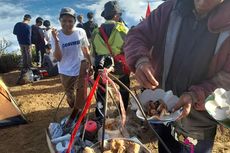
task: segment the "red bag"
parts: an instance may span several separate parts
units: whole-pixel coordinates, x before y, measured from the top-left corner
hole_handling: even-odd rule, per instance
[[[100,32],[103,38],[105,43],[106,43],[107,47],[108,48],[111,55],[114,59],[115,67],[115,74],[121,75],[124,74],[129,75],[130,73],[130,71],[128,65],[127,65],[125,57],[123,53],[119,54],[115,56],[113,54],[112,49],[108,42],[108,37],[105,32],[102,26],[99,29]]]
[[[126,60],[124,54],[119,54],[115,56],[114,55],[115,66],[117,62],[117,64],[120,63],[121,63],[122,67],[122,70],[124,74],[129,75],[130,73],[129,67],[128,66],[126,62]]]

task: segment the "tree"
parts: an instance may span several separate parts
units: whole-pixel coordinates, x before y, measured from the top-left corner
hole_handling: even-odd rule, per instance
[[[11,46],[12,43],[11,42],[7,40],[3,37],[4,38],[0,39],[0,57],[8,47]]]

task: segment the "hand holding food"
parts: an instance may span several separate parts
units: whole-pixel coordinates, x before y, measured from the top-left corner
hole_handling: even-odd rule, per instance
[[[178,120],[179,120],[189,115],[189,114],[191,110],[193,100],[191,96],[191,95],[184,93],[186,94],[183,94],[181,95],[179,100],[175,106],[174,107],[173,111],[176,111],[182,108],[183,108],[183,110],[181,114],[177,119]]]

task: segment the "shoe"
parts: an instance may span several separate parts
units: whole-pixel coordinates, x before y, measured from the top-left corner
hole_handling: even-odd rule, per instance
[[[26,84],[26,81],[23,79],[19,78],[16,83],[16,85],[22,85]]]

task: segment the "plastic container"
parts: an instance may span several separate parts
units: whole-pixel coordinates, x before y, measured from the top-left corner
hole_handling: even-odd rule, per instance
[[[92,120],[88,121],[85,125],[86,126],[85,129],[85,140],[95,141],[97,135],[98,127],[96,122],[94,121],[90,121]]]
[[[97,131],[97,123],[95,121],[91,121],[91,120],[87,122],[85,126],[86,126],[85,130],[87,131],[85,132],[93,133]]]

